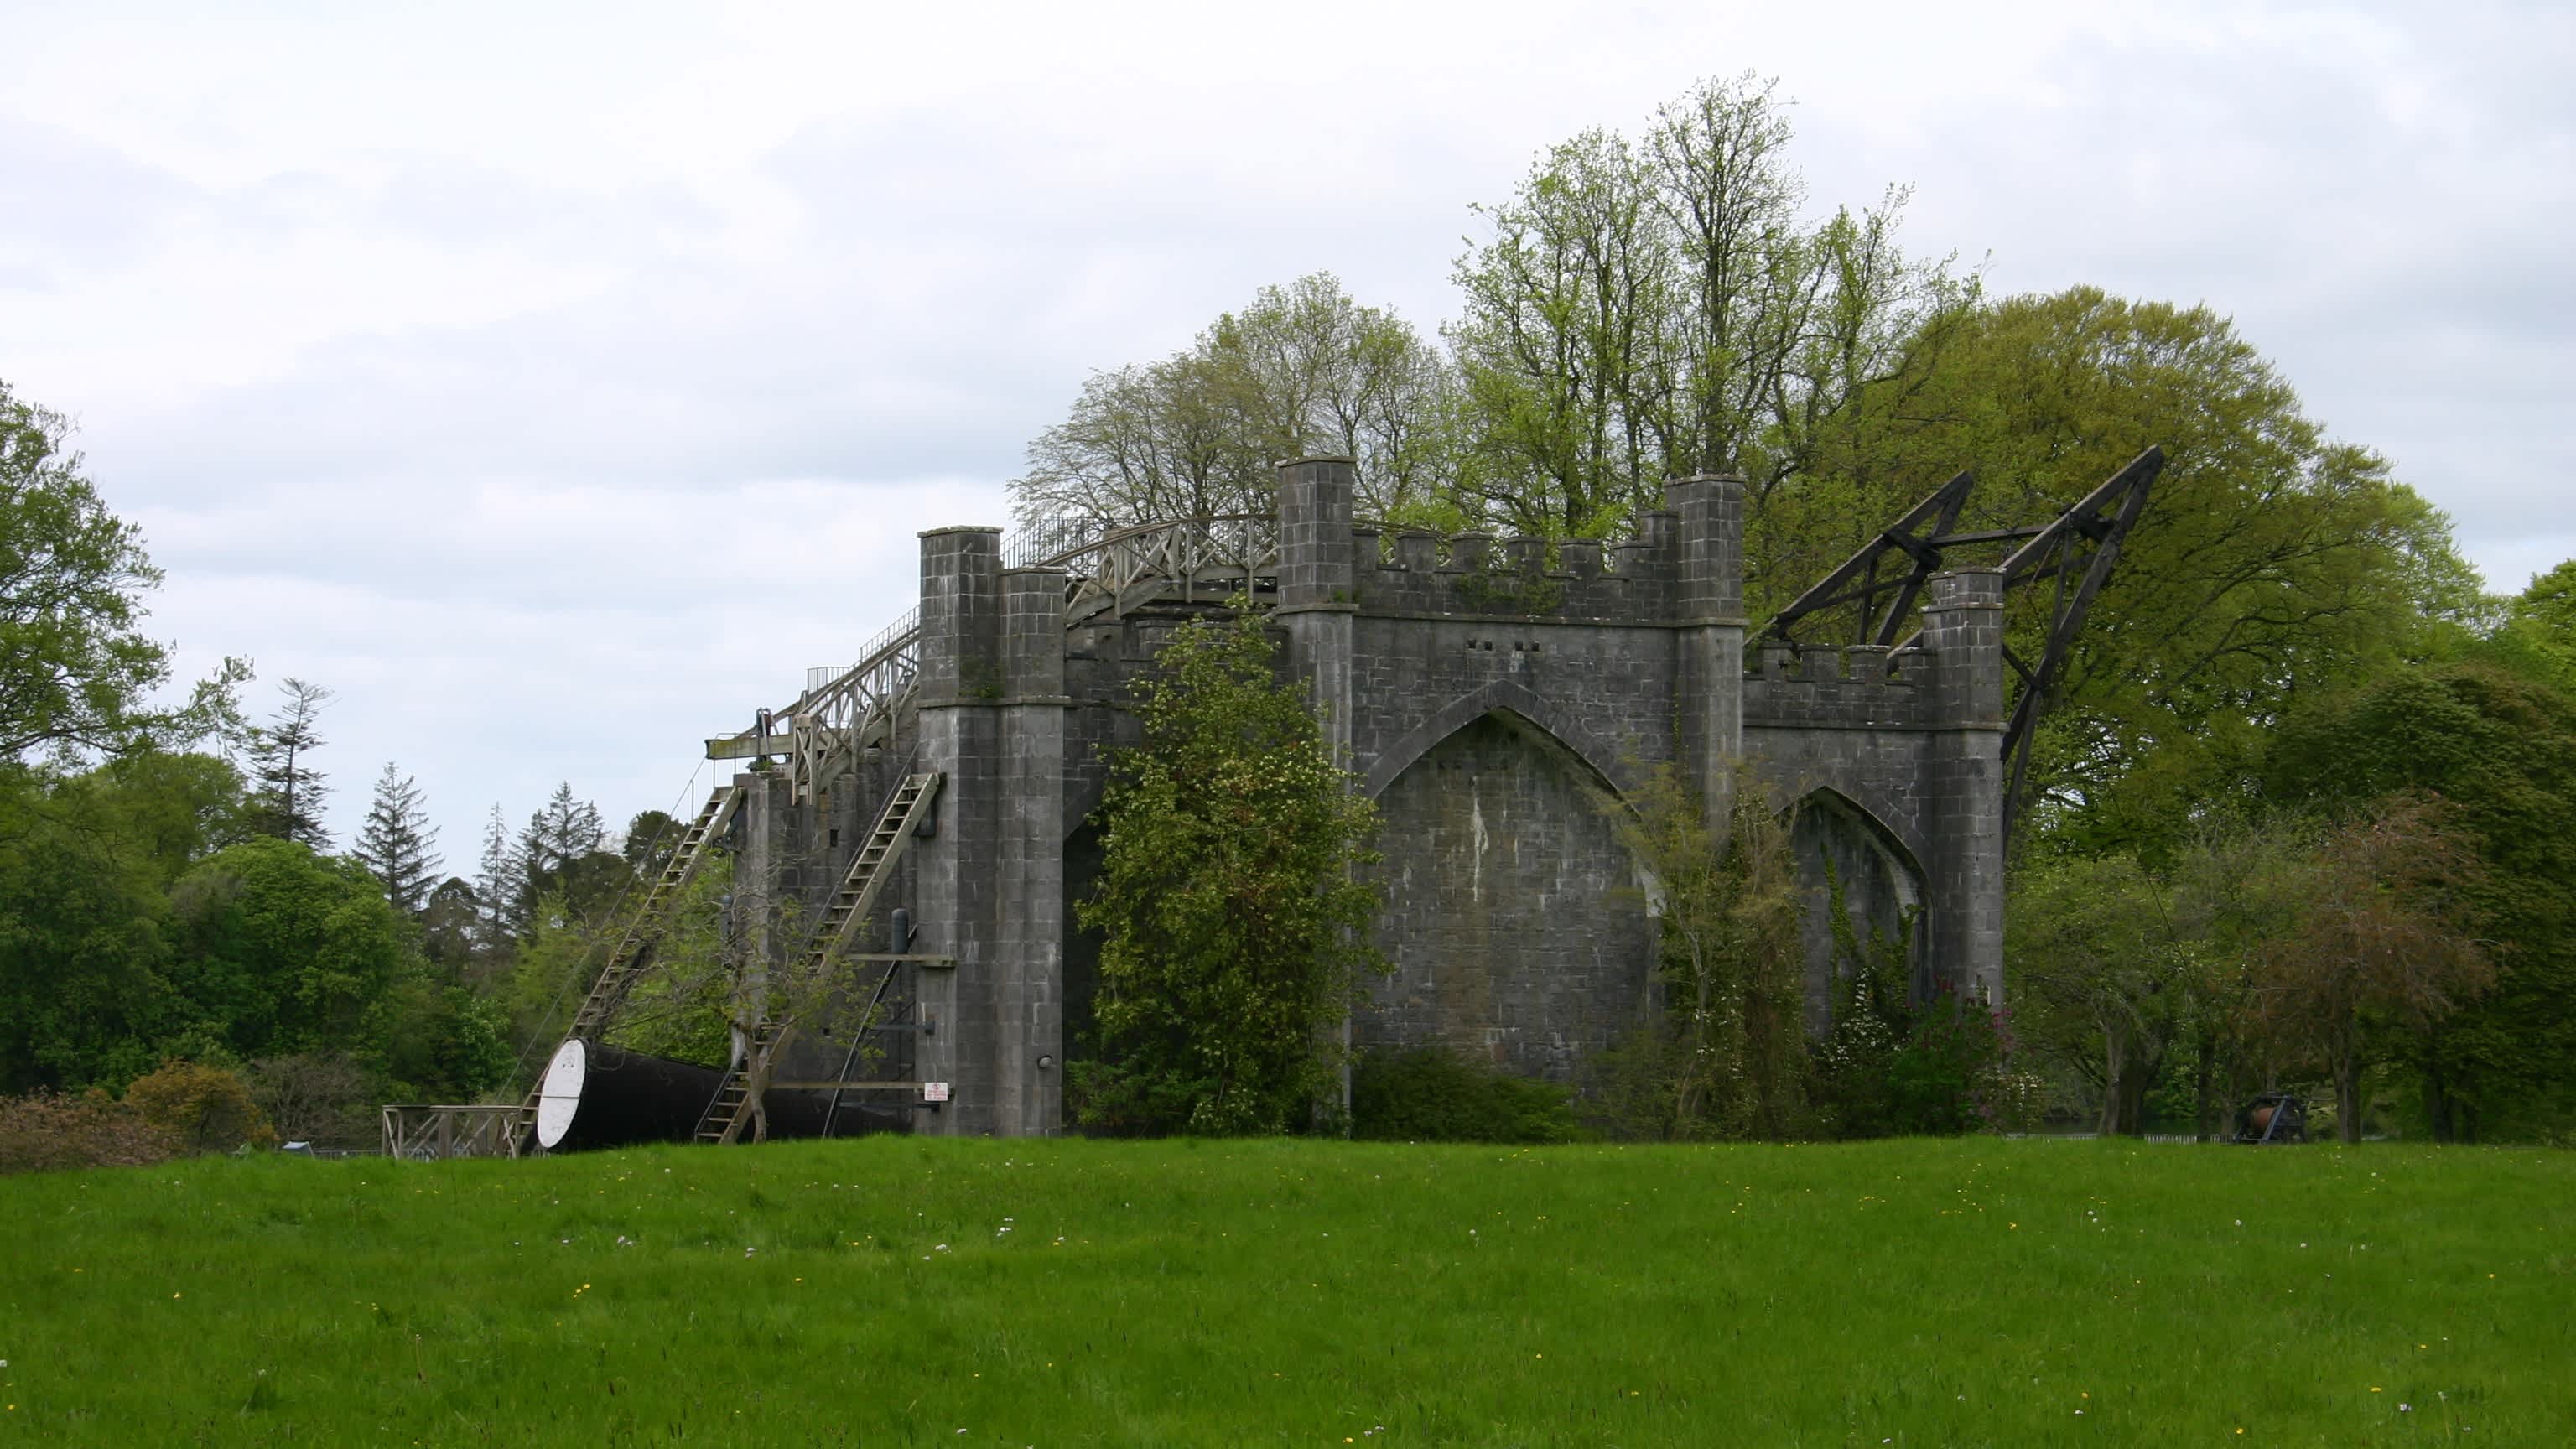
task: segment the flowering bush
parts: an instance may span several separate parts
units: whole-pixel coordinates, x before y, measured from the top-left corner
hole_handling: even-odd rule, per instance
[[[277,1135],[253,1098],[250,1087],[239,1075],[223,1067],[172,1060],[128,1086],[125,1101],[150,1124],[168,1134],[184,1152],[230,1151],[241,1146],[274,1147]]]
[[[179,1150],[176,1138],[149,1123],[129,1104],[116,1101],[95,1087],[79,1097],[46,1091],[0,1101],[0,1174],[111,1166],[147,1165],[168,1159]]]

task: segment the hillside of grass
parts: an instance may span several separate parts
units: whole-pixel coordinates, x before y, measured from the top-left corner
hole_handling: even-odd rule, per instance
[[[665,1148],[508,1163],[204,1159],[154,1168],[0,1179],[0,1444],[1012,1445],[1419,1444],[1756,1445],[2565,1444],[2576,1421],[2576,1156],[2528,1150],[2233,1148],[1972,1139],[1810,1147],[1508,1149],[1296,1142],[943,1142],[893,1138],[724,1150]]]

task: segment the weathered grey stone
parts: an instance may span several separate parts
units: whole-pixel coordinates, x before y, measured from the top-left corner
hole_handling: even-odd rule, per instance
[[[1535,540],[1511,540],[1498,560],[1487,536],[1399,532],[1390,547],[1353,519],[1353,469],[1347,459],[1304,459],[1281,467],[1274,633],[1281,676],[1308,690],[1328,740],[1383,808],[1380,940],[1394,967],[1354,1010],[1353,1038],[1364,1047],[1440,1042],[1518,1071],[1581,1083],[1600,1052],[1658,1011],[1653,888],[1621,843],[1613,812],[1644,771],[1670,764],[1723,810],[1743,765],[1775,810],[1802,806],[1793,838],[1809,889],[1810,1022],[1823,1027],[1834,987],[1826,879],[1838,881],[1854,940],[1891,940],[1911,958],[1918,991],[1947,987],[2000,1000],[2003,669],[1999,576],[1957,571],[1934,579],[1921,642],[1904,653],[1763,646],[1748,672],[1742,598],[1743,485],[1732,478],[1681,479],[1625,544],[1564,543],[1553,574]],[[916,844],[898,885],[921,933],[910,949],[953,956],[956,967],[916,972],[902,1005],[935,1027],[905,1044],[898,1068],[951,1085],[952,1100],[923,1131],[1036,1135],[1060,1127],[1062,1065],[1091,1020],[1098,950],[1074,928],[1072,906],[1098,871],[1098,832],[1085,824],[1106,786],[1109,752],[1138,738],[1128,703],[1175,625],[1208,605],[1150,604],[1065,625],[1061,572],[1003,569],[995,529],[948,529],[922,536],[920,684],[888,743],[813,807],[764,806],[754,813],[780,890],[828,890],[882,799],[907,769],[945,772],[935,835]]]

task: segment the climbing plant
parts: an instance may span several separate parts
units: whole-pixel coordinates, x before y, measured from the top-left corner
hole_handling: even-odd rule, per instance
[[[1650,1041],[1629,1042],[1624,1055],[1647,1071],[1646,1099],[1655,1109],[1638,1125],[1671,1137],[1784,1138],[1801,1133],[1808,1113],[1806,1046],[1803,1026],[1801,904],[1787,821],[1773,814],[1749,773],[1738,771],[1724,831],[1713,829],[1707,805],[1695,783],[1666,764],[1649,772],[1618,819],[1631,850],[1655,879],[1654,906],[1661,925],[1662,969],[1670,1010]]]

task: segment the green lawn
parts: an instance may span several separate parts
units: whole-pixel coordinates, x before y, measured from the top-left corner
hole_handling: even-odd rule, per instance
[[[877,1140],[426,1165],[264,1158],[0,1181],[0,1444],[342,1444],[1173,1445],[1233,1444],[2260,1445],[2576,1443],[2576,1156],[2534,1150],[2254,1149],[1978,1139],[1791,1148],[1494,1148],[1275,1143],[946,1142]]]

